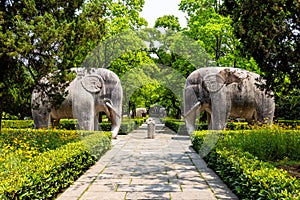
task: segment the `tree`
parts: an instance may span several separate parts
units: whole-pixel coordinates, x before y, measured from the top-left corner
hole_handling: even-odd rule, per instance
[[[237,37],[242,43],[241,50],[245,55],[252,56],[258,64],[267,80],[269,86],[277,90],[285,90],[285,93],[293,88],[300,88],[300,65],[300,36],[300,2],[296,0],[273,0],[269,1],[231,0],[226,0],[224,3],[226,10],[232,16],[234,31]]]
[[[80,9],[83,2],[82,0],[74,1],[71,3],[67,1],[61,2],[50,1],[46,2],[42,1],[15,1],[1,0],[0,17],[1,22],[0,37],[1,46],[0,61],[1,66],[0,71],[0,119],[3,111],[10,113],[15,110],[15,107],[19,108],[23,107],[16,104],[23,103],[28,107],[31,92],[34,85],[39,85],[42,90],[49,87],[48,94],[54,94],[53,91],[57,91],[57,79],[61,84],[61,89],[64,90],[66,80],[65,73],[57,73],[53,78],[54,82],[52,87],[48,84],[43,85],[39,84],[40,78],[51,72],[67,69],[74,66],[79,60],[74,59],[75,54],[78,58],[80,50],[85,49],[77,47],[82,43],[86,43],[90,40],[101,38],[102,33],[100,28],[104,25],[98,21],[91,22],[87,20],[85,16],[87,13],[83,12],[80,16],[76,13]],[[97,19],[101,19],[105,7],[98,7],[93,14],[98,15]],[[59,101],[59,95],[52,95],[54,101]],[[86,28],[85,33],[81,28]],[[84,32],[85,37],[81,37]],[[94,32],[95,28],[98,31]]]
[[[155,22],[154,28],[161,28],[159,27],[163,28],[170,29],[174,31],[180,31],[181,29],[181,28],[178,17],[177,17],[173,15],[164,15],[164,16],[157,18]]]
[[[182,112],[181,114],[182,102],[183,102],[182,93],[186,77],[198,67],[206,65],[207,61],[207,55],[195,40],[190,38],[176,29],[174,29],[179,22],[175,20],[164,23],[160,20],[166,17],[158,18],[155,24],[156,28],[164,28],[164,30],[150,29],[145,31],[147,32],[145,39],[149,44],[147,51],[159,68],[159,72],[156,77],[160,85],[158,90],[159,94],[158,104],[163,106],[167,109],[169,114],[173,115],[174,117],[181,118]]]
[[[63,91],[70,81],[67,70],[72,67],[79,67],[89,52],[97,46],[100,41],[127,28],[131,29],[138,28],[146,23],[144,19],[140,18],[138,14],[144,3],[143,1],[108,1],[100,0],[82,1],[84,0],[58,2],[54,1],[42,1],[38,0],[14,1],[2,0],[0,11],[0,40],[1,44],[0,49],[0,117],[3,111],[10,113],[17,107],[16,111],[22,107],[19,103],[26,103],[26,107],[29,108],[31,92],[34,86],[46,92],[56,106],[62,101],[65,94]],[[52,81],[47,84],[43,84],[39,83],[40,78],[52,73]],[[61,89],[61,93],[57,91],[57,88]],[[123,19],[124,23],[120,23]]]
[[[204,49],[205,49],[212,59],[216,62],[215,65],[220,66],[230,66],[242,68],[247,69],[253,71],[259,72],[259,69],[254,61],[249,57],[242,56],[239,49],[240,43],[233,33],[232,21],[229,15],[222,15],[222,5],[221,1],[211,0],[201,0],[197,1],[189,0],[182,0],[180,4],[180,10],[186,12],[188,16],[188,29],[186,32],[188,36],[199,42]]]

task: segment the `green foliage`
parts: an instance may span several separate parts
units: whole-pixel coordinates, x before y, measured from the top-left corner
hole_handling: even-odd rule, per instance
[[[165,123],[165,126],[169,128],[175,132],[177,133],[179,129],[181,126],[185,126],[185,123],[183,121],[176,119],[166,119],[164,123]]]
[[[222,139],[219,139],[218,146],[225,147],[229,149],[237,148],[243,151],[251,153],[259,159],[265,161],[277,161],[285,159],[296,160],[300,160],[300,152],[299,148],[300,144],[300,130],[286,130],[281,128],[267,129],[263,129],[245,130],[231,131],[227,131],[223,132]],[[208,131],[196,131],[192,136],[195,140],[195,149],[200,144],[202,139]]]
[[[299,1],[293,0],[273,0],[269,1],[235,0],[227,0],[224,4],[227,12],[232,16],[234,31],[235,34],[242,44],[241,49],[245,54],[253,57],[261,69],[270,85],[277,90],[287,90],[295,88],[299,88],[300,67],[299,66],[300,58],[299,47],[300,43],[299,38],[300,25],[299,21],[300,11],[300,5]]]
[[[206,159],[208,166],[214,169],[222,179],[239,198],[244,199],[296,199],[300,198],[300,182],[296,178],[292,178],[287,172],[276,168],[268,163],[259,160],[249,153],[238,150],[229,150],[225,149],[218,149],[210,153]]]
[[[177,17],[173,15],[165,15],[162,17],[160,17],[156,19],[155,23],[154,28],[161,28],[170,29],[176,31],[180,31],[181,29],[178,17]]]
[[[137,119],[123,120],[121,124],[120,129],[118,134],[127,134],[132,131],[139,127],[141,124],[145,122],[145,118],[140,118],[142,119]],[[111,125],[113,125],[109,122],[103,122],[99,124],[99,126],[100,130],[105,131],[110,131],[111,129]]]
[[[298,129],[299,131],[300,127],[300,120],[276,120],[275,122],[278,126],[282,127],[286,127],[288,129]]]
[[[292,178],[285,170],[278,169],[265,161],[277,161],[280,159],[287,159],[300,160],[299,153],[300,137],[299,130],[267,129],[259,130],[229,131],[223,131],[216,146],[205,158],[209,166],[214,169],[226,184],[242,199],[298,199],[300,192],[300,182],[296,178]],[[196,151],[200,150],[207,134],[214,134],[207,131],[196,131],[191,135],[191,139],[193,147]]]
[[[0,72],[0,118],[3,111],[12,114],[19,115],[23,118],[30,115],[30,98],[33,87],[36,87],[42,91],[46,92],[52,103],[56,105],[60,103],[63,99],[65,88],[69,82],[67,69],[80,66],[86,57],[100,42],[109,37],[124,31],[137,29],[147,24],[145,20],[138,15],[142,8],[144,1],[110,1],[99,0],[85,1],[81,0],[69,2],[58,2],[52,1],[46,2],[34,1],[11,1],[5,0],[1,1],[0,12],[0,19],[1,23],[0,34],[1,49],[0,58],[1,67]],[[51,82],[40,84],[39,80],[50,73],[53,73]],[[99,67],[96,65],[88,65],[95,67]],[[58,70],[61,73],[54,73]]]
[[[215,65],[222,66],[230,66],[247,69],[251,71],[259,72],[259,68],[255,62],[251,57],[247,57],[243,56],[241,51],[239,48],[241,44],[234,34],[234,30],[232,26],[232,20],[229,15],[224,15],[222,7],[222,1],[202,0],[197,1],[191,0],[182,0],[180,4],[180,10],[186,12],[188,16],[188,28],[189,28],[186,32],[187,35],[199,42],[204,49],[205,49],[212,59],[216,62]]]
[[[76,130],[77,123],[77,119],[61,119],[60,122],[59,127],[53,127],[56,128],[51,130],[51,129],[47,131],[39,130],[29,130],[25,132],[34,134],[38,133],[39,136],[44,137],[44,139],[49,139],[48,136],[51,137],[53,136],[52,133],[56,134],[60,135],[58,134],[64,133],[65,130]],[[34,123],[33,120],[3,120],[2,123],[2,128],[4,128],[3,135],[5,135],[7,131],[6,128],[13,129],[30,129],[34,127]],[[138,127],[145,122],[146,118],[135,118],[137,119],[123,120],[122,120],[120,129],[119,134],[127,134]],[[108,132],[111,130],[111,126],[112,126],[111,122],[103,121],[105,122],[99,123],[99,130]],[[18,130],[9,130],[16,133],[18,132],[19,134]],[[54,130],[57,128],[61,130],[58,131]],[[43,133],[49,134],[46,136]],[[31,138],[31,135],[30,137],[27,138]],[[1,134],[0,137],[1,139]],[[61,143],[56,143],[59,144]]]
[[[154,76],[160,86],[155,92],[157,92],[157,102],[153,102],[165,107],[169,114],[180,119],[181,115],[181,102],[183,102],[183,94],[182,92],[186,78],[191,72],[195,70],[195,67],[205,66],[207,62],[208,57],[204,50],[197,42],[186,35],[186,34],[172,30],[172,26],[161,32],[158,30],[153,29],[145,31],[145,41],[149,43],[148,53],[159,68],[158,72]]]
[[[57,194],[67,187],[95,162],[102,155],[110,148],[111,137],[111,133],[96,132],[77,142],[69,143],[58,148],[41,153],[32,158],[31,158],[20,163],[10,170],[0,171],[0,199],[41,199],[54,198],[56,194]]]
[[[290,91],[288,95],[284,95],[280,92],[277,93],[275,102],[276,104],[275,115],[277,119],[281,119],[298,120],[300,119],[300,114],[299,116],[300,110],[300,90],[292,89],[294,90]]]
[[[33,120],[2,120],[2,124],[1,122],[2,128],[22,129],[31,128],[34,128],[34,124]]]
[[[272,130],[255,130],[243,131],[236,133],[229,133],[219,142],[224,143],[221,145],[230,148],[235,147],[248,152],[259,158],[260,160],[269,161],[275,161],[282,160],[286,158],[293,160],[300,160],[300,152],[299,148],[300,142],[300,136],[299,131],[295,130],[289,130],[276,129]]]

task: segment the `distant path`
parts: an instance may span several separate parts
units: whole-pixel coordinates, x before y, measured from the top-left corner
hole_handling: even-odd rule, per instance
[[[83,175],[57,199],[62,200],[92,200],[151,199],[184,199],[188,200],[193,199],[197,200],[220,199],[238,199],[218,177],[211,169],[207,168],[206,164],[191,147],[190,137],[177,135],[162,124],[157,124],[156,127],[155,139],[147,139],[147,125],[143,124],[140,128],[127,135],[119,135],[117,140],[113,140],[113,148],[109,151],[92,167]]]

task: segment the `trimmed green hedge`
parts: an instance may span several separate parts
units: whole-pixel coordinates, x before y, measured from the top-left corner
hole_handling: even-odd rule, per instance
[[[248,146],[252,141],[255,149],[255,142],[258,146],[257,140],[253,140],[251,139],[257,136],[255,133],[267,136],[266,141],[274,141],[268,133],[261,130],[253,131],[223,131],[219,138],[219,141],[213,150],[204,158],[208,164],[209,167],[213,169],[239,198],[244,199],[300,199],[300,181],[290,176],[286,171],[279,169],[268,163],[260,160],[252,154],[245,152],[243,146]],[[193,148],[198,152],[203,144],[204,139],[207,135],[209,131],[195,131],[191,136]],[[253,137],[246,134],[254,132]],[[277,149],[270,146],[271,151]],[[267,149],[267,144],[262,146]],[[244,133],[245,135],[241,138]],[[248,140],[249,142],[244,142]]]
[[[120,129],[118,134],[122,135],[123,134],[127,134],[132,131],[136,129],[145,122],[145,119],[143,118],[136,118],[138,119],[123,120],[121,124]],[[99,129],[105,131],[110,131],[111,129],[111,123],[109,122],[103,122],[99,124]]]
[[[66,144],[54,150],[50,150],[21,163],[21,164],[9,171],[4,171],[0,172],[0,199],[52,199],[63,189],[67,187],[92,165],[111,147],[111,132],[96,132],[80,141]]]
[[[25,129],[28,128],[34,128],[34,124],[33,120],[3,120],[2,124],[2,128]],[[141,125],[146,121],[146,118],[135,118],[137,119],[124,120],[122,121],[119,134],[127,134]],[[61,121],[60,119],[59,129],[72,130],[76,130],[77,120],[73,119],[62,119]],[[110,131],[111,129],[111,123],[109,122],[101,122],[103,123],[99,123],[99,129],[103,131]]]
[[[2,128],[8,128],[19,129],[34,128],[34,124],[33,120],[2,120]]]
[[[12,128],[21,129],[30,128],[34,128],[34,124],[33,120],[2,120],[2,128]],[[162,119],[162,122],[167,124],[165,125],[169,127],[169,128],[177,132],[182,125],[186,122],[183,121],[178,119],[174,119],[166,118],[167,119]],[[251,128],[247,123],[248,122],[228,122],[227,125],[227,130],[228,130],[252,129]],[[63,119],[61,120],[60,121],[60,129],[72,130],[76,130],[76,120],[72,119]],[[300,124],[300,120],[277,120],[273,123],[290,128],[299,128]],[[140,126],[140,125],[146,121],[146,118],[134,118],[136,119],[127,120],[123,121],[127,123],[128,121],[132,121]],[[197,130],[206,130],[208,129],[208,125],[204,122],[197,125]],[[109,122],[104,122],[98,125],[102,128],[101,130],[107,131],[111,130],[107,128]]]
[[[244,199],[300,199],[300,181],[290,176],[286,171],[279,169],[268,163],[259,160],[251,154],[247,152],[243,152],[237,149],[235,150],[228,150],[226,148],[218,150],[212,151],[206,158],[209,167],[213,169],[239,198]]]
[[[165,126],[178,133],[186,134],[187,132],[185,122],[181,120],[177,119],[166,119],[164,120]],[[227,130],[235,130],[246,129],[250,129],[250,128],[246,122],[228,122],[227,125]],[[206,123],[199,123],[201,124],[196,124],[196,129],[199,130],[207,130],[208,128],[208,124]]]
[[[273,123],[280,125],[278,126],[283,126],[289,128],[297,129],[298,128],[299,130],[300,124],[300,120],[275,120],[275,122]]]

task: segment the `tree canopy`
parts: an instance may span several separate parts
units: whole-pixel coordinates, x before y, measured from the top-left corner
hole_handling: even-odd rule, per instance
[[[200,44],[207,52],[210,56],[211,59],[215,61],[214,66],[228,66],[242,68],[247,69],[251,71],[255,71],[259,73],[259,69],[256,64],[254,60],[249,56],[243,56],[240,51],[239,46],[241,46],[240,41],[235,37],[234,32],[232,25],[232,18],[228,15],[222,15],[222,6],[221,1],[209,0],[201,0],[197,1],[189,0],[182,0],[179,6],[181,10],[187,13],[188,17],[188,28],[186,32],[187,35],[200,43]]]
[[[273,0],[269,1],[233,0],[226,0],[224,3],[225,9],[232,18],[233,22],[234,32],[235,34],[242,44],[240,51],[247,55],[252,56],[258,64],[267,80],[269,85],[275,87],[279,90],[285,89],[287,91],[293,88],[299,88],[300,86],[299,80],[300,80],[300,35],[300,2],[296,0]]]
[[[39,86],[41,90],[47,91],[48,95],[52,98],[54,103],[59,103],[63,98],[57,90],[59,88],[62,92],[68,84],[67,69],[74,67],[79,67],[89,52],[97,46],[99,42],[110,36],[125,30],[139,28],[147,24],[145,20],[139,17],[139,13],[144,3],[143,1],[112,1],[97,0],[85,1],[81,0],[75,1],[65,1],[61,2],[36,0],[16,1],[0,0],[0,19],[0,66],[0,118],[2,111],[12,113],[17,106],[15,114],[21,113],[18,104],[24,104],[27,110],[27,115],[30,108],[30,98],[32,89]],[[39,79],[53,72],[51,85],[39,83]],[[55,73],[57,70],[61,73]]]

